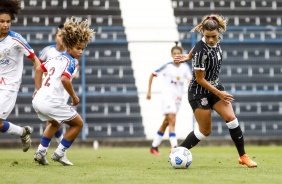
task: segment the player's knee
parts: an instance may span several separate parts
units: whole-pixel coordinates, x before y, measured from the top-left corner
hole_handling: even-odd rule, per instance
[[[169,126],[175,127],[175,120],[171,120],[170,122],[169,120]]]
[[[225,118],[225,120],[226,122],[230,122],[235,120],[236,118],[236,117],[232,115]]]
[[[77,126],[80,128],[82,128],[84,124],[83,120],[77,122]]]
[[[207,137],[208,136],[211,134],[211,130],[205,130],[207,131],[203,131],[202,134]]]
[[[166,126],[170,125],[169,124],[169,122],[167,121],[163,121],[163,125]]]
[[[211,134],[211,128],[201,128],[200,131],[203,135],[207,137],[208,136]]]
[[[172,115],[168,115],[167,118],[169,124],[175,124],[176,118],[174,114],[170,114]]]
[[[76,127],[80,128],[81,130],[84,124],[83,121],[79,121],[76,123]]]

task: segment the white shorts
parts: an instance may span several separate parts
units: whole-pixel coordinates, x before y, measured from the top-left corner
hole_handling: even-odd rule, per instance
[[[33,99],[32,103],[33,107],[37,114],[39,119],[43,121],[49,121],[54,120],[61,124],[62,123],[65,121],[69,121],[73,119],[78,115],[77,111],[73,109],[70,105],[64,104],[56,105],[58,104],[52,104],[46,103]]]
[[[167,98],[163,97],[162,100],[162,111],[164,115],[169,114],[177,114],[179,110],[181,104],[181,100],[177,99],[179,100],[176,100],[172,98]]]
[[[1,93],[0,102],[0,119],[2,119],[4,120],[9,116],[13,109],[15,105],[17,97],[18,91],[14,91],[2,89],[0,89],[0,95]]]

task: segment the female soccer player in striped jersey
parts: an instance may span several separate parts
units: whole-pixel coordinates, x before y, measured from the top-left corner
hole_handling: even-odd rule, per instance
[[[180,145],[189,149],[197,145],[202,140],[208,136],[211,132],[212,123],[211,112],[212,109],[216,111],[225,121],[230,133],[232,139],[237,149],[239,156],[239,164],[246,165],[251,168],[253,167],[257,167],[257,163],[253,161],[247,156],[245,152],[243,134],[237,119],[235,115],[231,104],[234,100],[232,95],[226,92],[219,79],[219,73],[222,62],[222,51],[220,45],[220,33],[226,31],[226,20],[221,15],[211,14],[210,15],[204,16],[200,24],[199,24],[190,31],[192,32],[197,31],[203,34],[203,38],[197,43],[193,49],[192,68],[193,66],[193,78],[189,86],[188,95],[189,102],[193,110],[199,128],[194,129]],[[183,55],[175,58],[176,61],[187,61],[187,56]]]
[[[72,144],[80,132],[83,126],[83,121],[80,115],[69,105],[64,102],[64,89],[68,92],[72,100],[72,105],[77,105],[80,100],[77,96],[73,88],[71,81],[71,77],[76,68],[75,60],[81,57],[84,49],[95,32],[89,28],[88,20],[80,21],[73,17],[64,23],[64,27],[61,31],[62,41],[67,51],[58,56],[46,61],[37,68],[35,74],[35,83],[36,89],[34,93],[34,98],[32,102],[33,106],[39,117],[42,121],[49,121],[50,123],[45,129],[36,153],[34,155],[34,160],[42,165],[47,165],[49,164],[46,158],[47,150],[51,141],[51,139],[61,126],[62,122],[70,126],[69,127],[63,137],[59,145],[55,151],[51,156],[51,160],[59,162],[64,165],[73,165],[72,163],[64,159],[65,152]],[[42,82],[42,74],[47,71],[47,75]]]
[[[14,20],[16,15],[20,12],[20,0],[1,0],[0,3],[0,95],[1,93],[0,102],[0,132],[16,135],[21,137],[23,151],[26,152],[30,148],[31,142],[30,136],[31,132],[31,127],[27,126],[23,127],[18,126],[10,122],[6,121],[6,119],[10,114],[14,107],[17,97],[18,91],[20,87],[22,79],[23,63],[23,57],[24,55],[32,61],[35,68],[40,65],[40,61],[35,54],[34,51],[27,42],[20,34],[10,30],[12,20]]]
[[[190,81],[192,77],[190,68],[188,64],[183,64],[172,62],[168,62],[155,71],[150,75],[148,88],[147,95],[147,99],[150,100],[151,98],[151,87],[153,78],[159,76],[163,76],[162,95],[161,99],[162,101],[162,110],[165,117],[159,129],[156,134],[151,147],[150,151],[152,154],[159,155],[158,147],[161,143],[164,133],[167,127],[169,127],[169,137],[171,148],[177,146],[177,139],[175,131],[176,115],[180,107],[182,101],[182,97],[184,84]],[[182,54],[182,48],[179,46],[177,41],[176,44],[171,50],[171,56],[174,57],[178,55]]]

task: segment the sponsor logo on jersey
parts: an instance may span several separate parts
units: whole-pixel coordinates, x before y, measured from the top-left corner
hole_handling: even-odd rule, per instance
[[[8,49],[4,49],[2,53],[1,55],[0,53],[0,65],[9,65],[10,64],[10,60],[8,58],[7,60],[9,53],[10,55],[10,50]]]

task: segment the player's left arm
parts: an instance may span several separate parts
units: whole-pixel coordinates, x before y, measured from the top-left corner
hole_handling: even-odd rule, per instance
[[[79,78],[79,72],[80,66],[77,64],[73,74],[73,78],[75,79]]]
[[[63,75],[62,74],[61,81],[65,89],[68,93],[72,99],[72,105],[74,105],[74,106],[78,104],[80,101],[80,100],[76,94],[74,90],[69,76]]]
[[[37,68],[41,63],[37,56],[36,55],[33,57],[29,59],[33,62],[34,69],[38,69]]]

